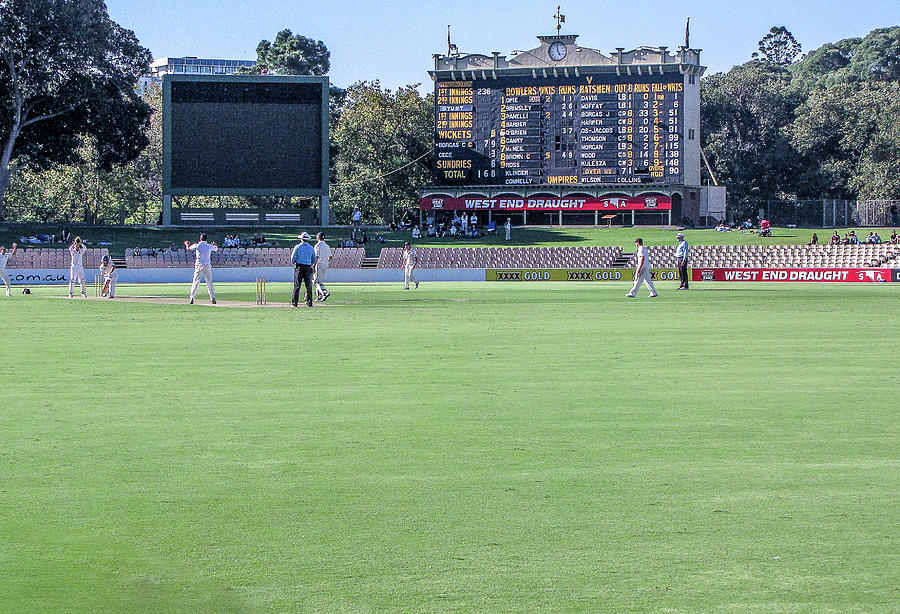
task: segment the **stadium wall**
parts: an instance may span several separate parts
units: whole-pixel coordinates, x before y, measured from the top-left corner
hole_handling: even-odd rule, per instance
[[[504,269],[464,268],[422,269],[414,271],[418,281],[633,281],[634,269],[601,269],[585,268],[563,269],[537,268]],[[879,268],[861,269],[724,269],[696,268],[689,271],[694,282],[717,281],[851,282],[900,282],[900,269]],[[191,268],[142,268],[138,269],[118,269],[118,284],[157,283],[191,283],[195,271]],[[271,282],[293,282],[293,267],[228,268],[222,267],[213,269],[214,282],[253,282],[259,276]],[[403,269],[330,269],[326,281],[335,283],[403,282],[404,275]],[[8,269],[12,285],[69,284],[69,269]],[[677,281],[677,270],[669,268],[652,268],[653,281]],[[91,284],[99,269],[85,269],[86,281]]]
[[[182,268],[156,268],[118,269],[118,284],[143,283],[192,283],[194,268],[180,267]],[[257,277],[263,277],[270,282],[292,282],[294,269],[290,267],[263,267],[247,268],[213,267],[213,282],[254,282]],[[362,283],[373,282],[403,282],[405,272],[401,269],[329,269],[326,281],[335,283],[346,282]],[[8,272],[12,285],[69,284],[69,269],[9,269]],[[416,269],[415,275],[419,281],[485,281],[485,269],[459,269]],[[95,275],[99,274],[99,269],[85,269],[85,275],[88,283],[92,283]]]

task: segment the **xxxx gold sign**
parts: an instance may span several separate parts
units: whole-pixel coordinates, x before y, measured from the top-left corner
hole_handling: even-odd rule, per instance
[[[486,281],[634,281],[634,269],[591,268],[589,269],[485,269]],[[671,281],[678,280],[678,270],[674,269],[651,269],[651,278],[655,281]]]

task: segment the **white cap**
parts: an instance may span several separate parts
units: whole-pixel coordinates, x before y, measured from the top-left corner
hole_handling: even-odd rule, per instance
[[[299,239],[304,240],[309,240],[310,237],[308,233],[304,231],[298,237]]]

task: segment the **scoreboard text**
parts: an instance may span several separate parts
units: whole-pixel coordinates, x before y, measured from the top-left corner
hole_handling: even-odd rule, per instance
[[[435,184],[443,185],[615,184],[620,183],[682,184],[683,116],[683,76],[678,74],[637,77],[602,75],[561,78],[502,77],[494,80],[436,82],[435,128]]]

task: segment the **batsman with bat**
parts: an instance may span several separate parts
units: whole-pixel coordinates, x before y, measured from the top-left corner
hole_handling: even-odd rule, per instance
[[[99,269],[100,273],[104,278],[104,284],[101,293],[101,297],[107,297],[112,300],[115,296],[115,285],[117,281],[117,274],[115,265],[111,261],[109,255],[104,255]]]

